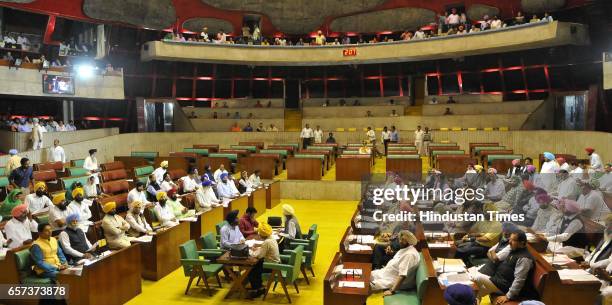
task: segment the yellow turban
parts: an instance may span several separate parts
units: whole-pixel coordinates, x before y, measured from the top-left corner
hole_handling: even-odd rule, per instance
[[[474,169],[478,172],[481,172],[483,170],[483,166],[476,164],[478,165],[474,165]]]
[[[34,190],[39,190],[37,189],[44,188],[42,189],[46,190],[46,185],[43,181],[35,183],[34,188]]]
[[[291,205],[287,204],[283,204],[282,206],[283,214],[286,215],[294,215],[295,211],[293,207]]]
[[[166,192],[160,191],[161,192],[157,192],[156,197],[157,201],[159,201],[163,199],[168,199],[167,194]]]
[[[104,204],[102,208],[104,213],[108,213],[114,209],[116,208],[116,203],[111,201]]]
[[[84,192],[83,188],[82,188],[78,187],[80,188],[75,188],[72,192],[72,194],[71,192],[73,198],[77,198],[75,197],[80,194],[82,196],[84,196]]]
[[[168,166],[168,161],[165,160],[161,162],[160,165],[162,168],[167,168]]]
[[[63,201],[65,201],[65,192],[61,192],[63,193],[59,193],[53,196],[52,202],[54,205],[58,205],[59,204]]]
[[[498,211],[498,209],[496,205],[494,203],[490,202],[485,204],[484,203],[483,210],[485,212],[491,212]]]
[[[139,208],[143,206],[143,203],[141,201],[137,200],[136,200],[131,203],[132,207],[137,208]]]
[[[262,237],[269,237],[272,233],[272,228],[269,224],[265,223],[260,223],[258,229],[258,234]]]

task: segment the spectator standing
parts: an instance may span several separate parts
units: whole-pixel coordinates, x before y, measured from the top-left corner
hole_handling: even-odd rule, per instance
[[[42,128],[43,128],[39,123],[39,119],[34,117],[33,121],[33,125],[31,134],[31,138],[33,145],[33,150],[38,150],[42,148],[43,138],[43,133]]]
[[[318,30],[314,40],[315,45],[324,45],[326,42],[326,37],[323,35],[321,30]]]
[[[414,133],[415,135],[415,144],[417,151],[417,153],[422,155],[423,153],[423,139],[424,131],[422,130],[420,125],[418,125],[417,128]]]
[[[304,128],[303,128],[301,132],[300,137],[302,139],[302,143],[303,149],[307,149],[307,148],[312,142],[312,140],[314,136],[314,131],[310,128],[309,124],[306,124]]]
[[[384,145],[385,151],[385,155],[387,155],[388,151],[388,144],[391,140],[391,133],[388,129],[387,126],[384,126],[383,130],[381,133],[381,137]]]
[[[391,126],[390,135],[390,142],[393,143],[398,143],[399,141],[399,134],[397,130],[396,129],[395,125],[393,125]]]
[[[52,160],[55,162],[60,162],[65,163],[66,161],[65,151],[64,151],[63,147],[58,144],[60,143],[58,139],[55,139],[54,142],[54,147],[52,153]]]
[[[423,150],[425,155],[429,155],[429,145],[432,141],[432,135],[430,132],[429,126],[428,128],[427,125],[424,129],[423,140]]]
[[[314,143],[322,143],[322,136],[323,132],[320,127],[321,126],[317,125],[316,128],[313,133],[314,137]]]
[[[450,27],[455,27],[459,25],[461,20],[461,18],[459,14],[458,13],[456,8],[452,8],[451,11],[451,12],[446,18],[446,24]]]

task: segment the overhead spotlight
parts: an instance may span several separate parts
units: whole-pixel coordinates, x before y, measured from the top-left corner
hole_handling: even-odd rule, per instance
[[[84,78],[89,78],[93,76],[95,68],[93,66],[85,64],[81,65],[76,66],[76,71],[78,76]]]

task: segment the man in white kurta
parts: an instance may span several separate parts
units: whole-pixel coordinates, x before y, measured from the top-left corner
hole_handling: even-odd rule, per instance
[[[390,295],[401,289],[414,287],[416,283],[416,271],[419,265],[420,260],[420,256],[418,252],[414,247],[417,242],[416,238],[410,231],[400,231],[399,240],[401,249],[396,252],[392,259],[388,262],[386,266],[381,269],[373,270],[371,274],[371,286],[373,290],[385,290],[385,295]]]
[[[163,177],[166,172],[167,172],[168,166],[168,161],[165,161],[165,160],[161,162],[159,167],[154,170],[152,174],[155,176],[156,183],[157,182],[160,186],[163,182]]]
[[[219,183],[221,179],[221,175],[224,174],[228,174],[227,170],[225,169],[224,164],[220,164],[219,168],[213,173],[213,176],[215,180],[215,183]]]
[[[43,140],[43,130],[42,132],[43,127],[39,125],[39,120],[36,118],[34,118],[33,121],[34,124],[32,128],[31,134],[31,138],[33,145],[33,150],[38,150],[42,148]]]
[[[87,233],[90,225],[94,224],[89,220],[92,216],[91,210],[90,210],[93,202],[89,200],[84,198],[84,191],[82,188],[78,188],[72,191],[73,200],[68,206],[69,214],[79,214],[79,228],[85,233]]]
[[[415,137],[415,144],[417,151],[418,154],[422,154],[423,152],[422,147],[423,149],[423,139],[424,131],[422,130],[420,124],[415,131],[414,133]]]
[[[35,193],[28,194],[25,199],[25,203],[28,207],[29,211],[34,215],[46,214],[49,210],[49,209],[52,204],[51,200],[45,194],[46,190],[46,186],[44,182],[37,182],[34,187]]]
[[[57,140],[54,140],[54,147],[52,151],[52,160],[55,162],[60,162],[64,163],[66,162],[66,158],[64,149],[63,147],[59,145],[59,140],[55,139]]]
[[[314,137],[314,143],[322,143],[322,139],[323,133],[322,128],[321,130],[320,126],[317,126],[313,133]]]
[[[565,170],[560,170],[557,176],[557,190],[552,192],[553,195],[559,198],[564,198],[573,200],[577,199],[580,193],[580,189],[576,181],[576,178],[572,176]]]
[[[303,149],[306,149],[311,143],[314,136],[314,132],[312,128],[310,128],[309,124],[306,124],[304,128],[302,130],[300,134],[300,138],[302,139],[302,143]]]
[[[585,150],[589,156],[590,164],[589,173],[599,171],[603,171],[603,164],[600,156],[596,153],[594,149],[589,147],[585,149]]]
[[[595,179],[591,179],[588,181],[580,181],[582,189],[581,190],[581,194],[577,201],[582,215],[589,218],[594,221],[599,222],[597,221],[603,220],[610,211],[607,205],[603,199],[602,193],[598,190],[599,186],[599,181]]]
[[[195,205],[196,211],[201,212],[205,212],[210,211],[213,207],[217,207],[221,205],[221,201],[217,198],[213,190],[212,191],[211,181],[204,181],[201,187],[197,187],[195,197],[196,204]]]
[[[138,201],[142,203],[145,207],[147,206],[151,206],[151,203],[147,200],[144,183],[139,181],[138,181],[135,188],[134,188],[128,192],[127,200],[128,204],[128,209],[132,209],[132,203]]]
[[[542,165],[540,172],[540,178],[542,183],[542,187],[548,192],[551,192],[556,181],[555,173],[559,172],[559,165],[556,160],[554,154],[545,151],[544,155],[545,161]]]
[[[99,170],[99,165],[97,159],[95,155],[97,151],[96,149],[90,149],[89,152],[89,156],[85,158],[83,165],[83,168],[89,171],[91,175],[95,177],[95,184],[98,185],[99,183],[99,179],[98,175],[100,168]]]
[[[31,214],[29,214],[26,205],[22,204],[14,208],[11,213],[13,218],[6,223],[4,229],[8,243],[8,248],[12,249],[24,245],[24,242],[33,242],[32,232],[38,232],[38,225],[36,221],[32,219]]]

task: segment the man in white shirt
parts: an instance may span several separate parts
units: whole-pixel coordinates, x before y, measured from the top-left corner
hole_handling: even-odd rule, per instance
[[[221,179],[221,175],[224,174],[228,174],[227,170],[225,169],[224,164],[220,164],[219,168],[213,173],[213,177],[214,177],[216,183],[220,183],[219,182]]]
[[[13,249],[24,245],[31,244],[33,240],[32,232],[38,232],[38,225],[36,221],[32,219],[32,215],[29,212],[25,204],[22,204],[15,207],[11,212],[12,219],[7,222],[4,228],[8,244],[8,248]]]
[[[594,149],[590,147],[589,147],[585,149],[585,150],[589,156],[590,162],[590,166],[589,173],[590,173],[598,171],[603,171],[603,164],[600,156],[596,153]]]
[[[228,173],[224,173],[220,175],[220,180],[217,184],[217,192],[220,200],[227,199],[232,199],[237,197],[241,194],[236,190],[235,189],[235,184],[232,188],[233,181],[228,178]]]
[[[502,21],[497,17],[499,16],[494,16],[493,19],[490,24],[490,28],[493,29],[498,29],[502,28]]]
[[[139,181],[138,181],[133,189],[128,192],[127,201],[128,205],[128,209],[132,209],[132,203],[136,202],[137,201],[141,202],[144,206],[148,208],[153,206],[153,204],[147,200],[145,188],[145,184],[143,182]]]
[[[38,117],[33,119],[33,124],[31,134],[31,138],[33,145],[33,150],[38,150],[42,148],[43,142],[43,136],[42,127],[39,123]]]
[[[375,132],[371,127],[367,127],[366,134],[366,138],[369,144],[374,145],[372,146],[376,145],[376,136]]]
[[[70,214],[79,214],[79,227],[83,232],[87,232],[89,229],[89,227],[94,223],[89,220],[91,217],[91,206],[93,202],[91,200],[85,199],[85,191],[80,187],[72,190],[72,197],[73,199],[68,206],[68,210],[70,211]]]
[[[208,28],[206,27],[205,26],[200,34],[201,39],[205,42],[210,42],[208,31]]]
[[[182,183],[183,193],[188,193],[196,191],[196,188],[199,184],[197,177],[198,179],[198,173],[196,168],[192,168],[189,172],[187,176],[181,177],[180,180]]]
[[[417,151],[418,154],[423,154],[423,139],[424,131],[422,130],[420,125],[418,125],[417,128],[414,133],[415,135],[415,144]]]
[[[59,145],[59,143],[60,143],[58,139],[54,139],[56,140],[53,140],[53,145],[52,158],[53,162],[59,162],[66,163],[66,155],[64,151],[64,148]]]
[[[67,216],[69,216],[71,212],[68,208],[69,202],[66,202],[65,197],[65,192],[57,194],[53,197],[53,204],[50,208],[49,213],[49,218],[48,220],[54,232],[60,231],[65,229],[66,225],[66,220]]]
[[[460,16],[457,12],[457,9],[452,7],[451,12],[447,17],[446,20],[447,25],[449,25],[449,27],[453,27],[459,25],[461,17]]]
[[[318,124],[316,128],[314,131],[314,143],[322,143],[322,136],[323,132]]]
[[[79,214],[71,214],[66,218],[67,228],[58,235],[58,241],[61,245],[65,255],[75,263],[82,259],[89,259],[93,258],[92,252],[97,248],[97,243],[93,245],[90,242],[83,231],[79,227]]]
[[[36,216],[48,213],[49,209],[52,204],[51,200],[46,195],[47,188],[44,182],[37,182],[34,186],[35,193],[28,194],[25,199],[25,203],[28,207],[29,211],[35,216]]]
[[[175,226],[179,224],[179,222],[174,213],[171,207],[167,203],[168,198],[166,193],[161,191],[156,194],[156,198],[158,202],[155,204],[154,211],[157,219],[163,227],[170,227]]]
[[[424,39],[425,37],[425,33],[422,29],[418,29],[415,33],[413,39]]]
[[[502,179],[497,176],[497,169],[490,167],[487,171],[488,174],[487,177],[488,182],[485,187],[486,192],[484,196],[494,202],[500,201],[505,194],[505,185]]]
[[[556,175],[558,183],[557,184],[557,191],[552,193],[554,195],[559,198],[564,198],[573,200],[577,199],[580,192],[580,188],[576,182],[576,178],[571,176],[570,175],[567,170],[561,169],[557,175]]]
[[[545,161],[542,165],[540,172],[540,177],[542,184],[541,186],[548,192],[550,192],[554,189],[554,185],[556,181],[555,173],[559,172],[559,165],[556,160],[555,155],[549,152],[544,152]]]
[[[603,199],[602,193],[598,190],[599,186],[599,180],[595,179],[588,180],[578,180],[581,185],[581,194],[577,201],[582,215],[592,220],[597,222],[604,219],[610,211],[607,205]]]
[[[313,132],[312,128],[310,128],[309,124],[306,124],[304,128],[303,128],[301,132],[300,137],[302,139],[303,149],[307,149],[307,148],[311,143],[314,136],[314,132]]]
[[[169,166],[168,161],[165,160],[161,162],[159,167],[154,170],[152,174],[155,176],[155,179],[157,183],[161,185],[164,179],[163,178],[164,174],[167,172],[168,166]]]
[[[262,185],[260,177],[260,170],[256,169],[249,177],[248,181],[250,182],[253,187],[253,188],[257,188],[261,186]]]
[[[99,183],[99,177],[98,177],[100,169],[99,168],[98,161],[96,157],[97,149],[90,149],[89,152],[89,156],[86,157],[83,164],[83,168],[89,171],[91,175],[95,177],[95,184],[98,185]]]
[[[612,164],[608,163],[605,167],[604,170],[605,172],[603,176],[599,178],[600,182],[600,190],[603,192],[607,192],[612,193]]]
[[[198,212],[205,212],[210,211],[214,207],[220,206],[221,202],[216,196],[212,188],[212,182],[208,180],[202,182],[202,185],[196,188],[195,199],[195,210]]]

